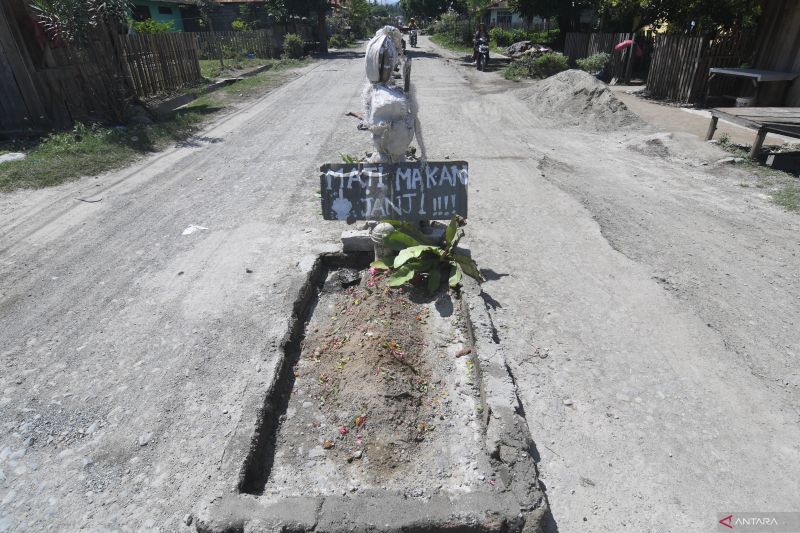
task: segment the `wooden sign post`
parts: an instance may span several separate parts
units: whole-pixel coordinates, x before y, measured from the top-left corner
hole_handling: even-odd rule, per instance
[[[327,220],[339,220],[351,222],[358,220],[397,220],[410,221],[433,220],[448,220],[455,214],[467,218],[467,190],[469,181],[468,164],[462,161],[416,163],[392,163],[326,164],[321,167],[320,188],[323,218]]]

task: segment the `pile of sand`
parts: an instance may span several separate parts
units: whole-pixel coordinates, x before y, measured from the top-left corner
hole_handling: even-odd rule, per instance
[[[593,76],[581,70],[567,70],[518,91],[518,96],[523,100],[546,121],[551,121],[555,124],[581,127],[596,130],[607,130],[642,125],[641,119],[634,113],[610,91],[606,84],[598,80]]]

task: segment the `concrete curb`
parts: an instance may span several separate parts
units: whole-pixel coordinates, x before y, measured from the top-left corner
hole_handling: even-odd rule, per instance
[[[255,495],[265,480],[261,478],[271,460],[269,439],[276,431],[283,398],[289,395],[286,378],[292,367],[291,355],[302,335],[309,307],[328,269],[348,265],[350,255],[323,253],[302,262],[301,267],[306,273],[305,281],[298,281],[292,290],[297,296],[286,334],[276,350],[274,368],[269,370],[263,395],[253,395],[243,412],[256,414],[252,424],[228,442],[220,468],[223,480],[230,483],[231,492],[205,501],[211,503],[198,511],[197,530],[202,533],[223,533],[269,531],[308,531],[338,533],[348,531],[437,531],[443,528],[474,532],[511,531],[543,533],[549,509],[534,460],[535,449],[517,394],[515,383],[507,365],[479,286],[472,279],[465,279],[462,293],[456,304],[466,322],[479,384],[486,457],[497,475],[496,485],[460,494],[435,494],[427,497],[411,498],[399,493],[371,489],[357,495],[268,498]]]
[[[176,110],[195,100],[202,94],[207,94],[245,78],[251,77],[271,69],[273,65],[268,64],[243,73],[237,77],[221,79],[200,89],[176,96],[161,103],[155,109],[155,114],[165,114]]]

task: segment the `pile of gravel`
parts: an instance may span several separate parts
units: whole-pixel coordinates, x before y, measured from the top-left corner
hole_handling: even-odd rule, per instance
[[[634,113],[609,90],[606,84],[598,80],[593,76],[581,70],[568,70],[538,82],[518,91],[518,96],[524,101],[546,121],[551,121],[555,124],[581,127],[596,130],[607,130],[642,125],[641,119]]]

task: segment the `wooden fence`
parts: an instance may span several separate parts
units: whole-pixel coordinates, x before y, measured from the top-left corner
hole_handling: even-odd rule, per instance
[[[655,40],[652,62],[647,80],[647,91],[652,97],[686,103],[695,103],[704,99],[708,89],[708,72],[710,68],[739,66],[751,57],[755,43],[755,33],[738,33],[716,37],[669,34],[658,35]],[[732,91],[737,80],[722,80],[715,82],[714,93]]]
[[[613,81],[628,79],[632,73],[645,71],[649,62],[649,54],[652,47],[652,40],[648,35],[628,33],[567,33],[565,39],[564,53],[573,65],[577,59],[582,59],[598,53],[609,53],[611,57],[608,67],[609,78]],[[618,43],[633,38],[642,52],[641,56],[635,53],[634,47],[629,47],[621,51],[614,52],[614,48]]]
[[[133,95],[121,66],[119,44],[113,28],[103,26],[88,36],[82,47],[71,47],[56,39],[48,39],[45,31],[37,32],[34,15],[28,3],[22,0],[2,0],[0,4],[0,135],[9,136],[41,133],[53,128],[69,128],[76,121],[122,121],[124,112]]]
[[[199,49],[199,58],[204,59],[216,59],[221,57],[231,59],[251,54],[255,57],[262,58],[273,58],[279,51],[279,47],[275,46],[272,29],[264,29],[250,32],[223,31],[195,33]]]
[[[314,41],[314,30],[309,24],[299,23],[297,24],[274,25],[264,29],[248,32],[232,31],[199,32],[194,34],[197,38],[199,49],[200,59],[234,59],[250,55],[260,58],[265,59],[278,57],[282,51],[284,36],[288,33],[294,33],[298,35],[305,41]]]
[[[199,49],[195,34],[187,33],[164,33],[166,34],[134,35],[122,37],[123,54],[133,88],[139,97],[144,98],[161,93],[169,92],[198,83],[203,79],[199,63]]]

